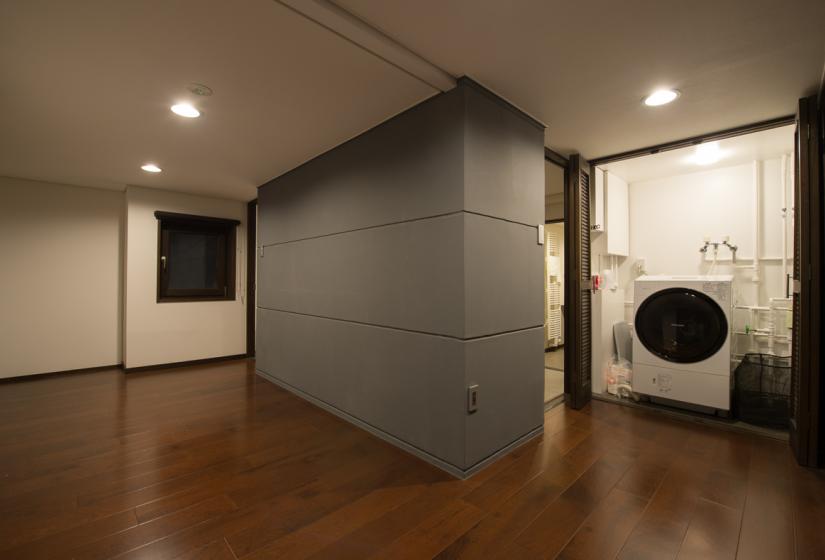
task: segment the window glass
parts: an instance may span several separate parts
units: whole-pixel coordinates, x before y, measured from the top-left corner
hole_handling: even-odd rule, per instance
[[[224,237],[216,234],[179,231],[169,231],[169,251],[167,267],[169,289],[217,289],[218,247]]]

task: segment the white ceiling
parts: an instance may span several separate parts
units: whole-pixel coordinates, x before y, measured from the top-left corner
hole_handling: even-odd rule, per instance
[[[256,197],[255,187],[434,94],[436,90],[272,0],[151,0],[129,1],[97,0],[2,0],[0,10],[0,175],[115,189],[132,184],[246,200]],[[193,97],[185,87],[192,81],[213,87],[214,96],[196,100],[203,117],[189,120],[173,115],[168,107],[176,101]],[[156,162],[164,171],[153,176],[139,169],[146,161]]]
[[[106,0],[3,0],[0,4],[0,175],[109,188],[132,184],[248,200],[258,186],[436,93],[431,85],[273,0],[143,0],[136,2]],[[591,158],[793,113],[797,97],[816,90],[825,53],[825,3],[820,0],[747,0],[674,2],[595,0],[585,2],[464,0],[339,0],[338,4],[454,76],[469,75],[549,125],[546,144],[564,153],[578,151]],[[197,100],[204,116],[189,122],[169,113],[168,106],[187,97],[189,82],[205,83],[214,89],[214,96]],[[650,110],[640,103],[641,97],[657,86],[677,87],[684,94],[675,104]],[[138,168],[149,160],[163,167],[164,173],[150,176]]]
[[[722,156],[717,162],[707,165],[697,165],[692,158],[696,153],[697,147],[687,147],[605,164],[599,167],[614,173],[629,183],[679,175],[742,164],[756,160],[763,160],[780,157],[783,153],[791,155],[794,149],[794,134],[795,126],[789,125],[755,133],[719,140],[717,145]]]
[[[546,144],[563,153],[577,151],[589,159],[795,113],[796,99],[817,89],[825,58],[825,0],[693,0],[687,1],[617,0],[415,0],[336,0],[339,4],[450,73],[469,75],[549,125]],[[683,96],[670,106],[647,108],[639,100],[657,87],[678,88]]]

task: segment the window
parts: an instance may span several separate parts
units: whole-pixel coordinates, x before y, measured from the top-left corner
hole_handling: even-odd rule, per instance
[[[236,228],[240,221],[164,212],[156,211],[155,216],[158,220],[158,279],[157,302],[235,300],[235,278]]]

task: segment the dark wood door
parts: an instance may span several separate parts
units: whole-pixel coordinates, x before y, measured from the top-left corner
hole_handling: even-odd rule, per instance
[[[804,466],[821,466],[823,451],[821,441],[822,418],[820,406],[822,394],[820,351],[822,340],[821,322],[822,254],[823,223],[821,114],[818,110],[816,96],[800,99],[797,115],[795,139],[794,218],[792,368],[790,442],[797,461]]]
[[[565,378],[564,382],[565,402],[573,408],[578,409],[586,405],[591,400],[591,289],[590,254],[590,165],[580,155],[574,155],[570,157],[565,194],[565,217],[566,223],[565,248],[566,271],[565,278]]]

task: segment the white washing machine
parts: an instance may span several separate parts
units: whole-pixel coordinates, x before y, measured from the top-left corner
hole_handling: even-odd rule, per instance
[[[731,377],[732,283],[733,277],[729,275],[708,276],[642,276],[635,281],[634,287],[633,390],[638,393],[726,411],[730,409]]]

